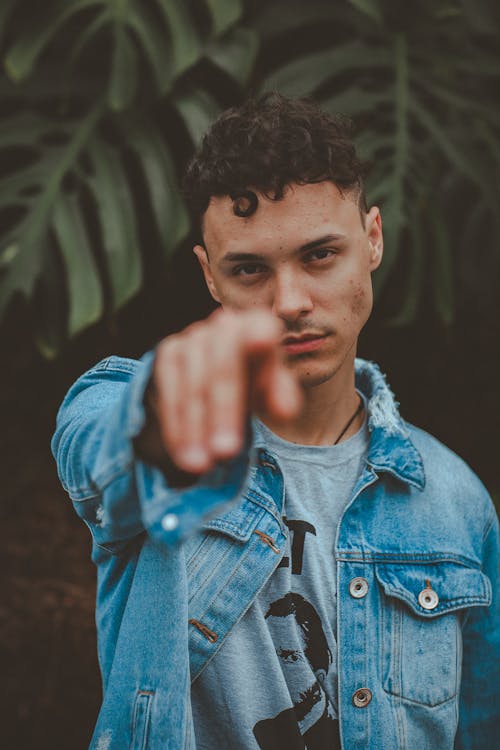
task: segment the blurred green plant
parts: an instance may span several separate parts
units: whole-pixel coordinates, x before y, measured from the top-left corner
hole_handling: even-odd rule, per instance
[[[353,116],[360,152],[374,164],[368,190],[370,200],[383,206],[387,258],[376,276],[377,289],[394,301],[388,306],[396,323],[413,321],[431,291],[434,310],[446,324],[453,320],[459,277],[481,281],[500,267],[497,240],[500,224],[496,203],[500,169],[500,105],[498,98],[500,11],[492,0],[431,0],[406,5],[394,0],[309,0],[103,0],[52,0],[42,5],[34,0],[4,0],[0,10],[0,52],[5,70],[0,78],[0,317],[19,293],[32,302],[36,343],[47,357],[56,354],[63,341],[121,307],[142,288],[145,255],[153,248],[166,261],[190,232],[189,218],[178,189],[178,177],[204,130],[223,107],[241,100],[247,93],[274,88],[291,95],[312,95],[330,109]]]

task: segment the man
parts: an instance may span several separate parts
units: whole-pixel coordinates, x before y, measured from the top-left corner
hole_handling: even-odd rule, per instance
[[[53,444],[61,480],[93,535],[93,558],[98,570],[97,620],[104,698],[91,746],[100,750],[135,748],[345,748],[355,750],[493,749],[500,715],[499,686],[498,522],[485,488],[463,462],[433,438],[402,420],[382,375],[374,365],[355,359],[357,340],[372,308],[371,274],[381,263],[383,244],[379,209],[365,207],[362,167],[340,120],[321,112],[313,103],[270,95],[224,113],[209,131],[186,176],[186,194],[202,225],[200,241],[194,248],[210,291],[223,310],[164,340],[140,362],[110,357],[74,384],[61,408]]]

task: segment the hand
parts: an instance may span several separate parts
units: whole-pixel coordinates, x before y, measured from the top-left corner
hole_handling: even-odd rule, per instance
[[[157,433],[163,449],[174,464],[183,471],[195,474],[201,474],[212,468],[217,461],[234,457],[242,449],[248,414],[255,409],[278,420],[287,420],[299,412],[302,402],[301,391],[295,378],[286,366],[280,344],[283,332],[277,319],[266,311],[231,313],[218,310],[205,320],[193,324],[180,333],[166,338],[158,345],[154,364],[150,405],[157,423]]]

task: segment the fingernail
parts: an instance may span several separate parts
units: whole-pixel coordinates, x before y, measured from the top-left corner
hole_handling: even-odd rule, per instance
[[[180,456],[181,460],[188,466],[193,469],[202,468],[206,465],[208,456],[206,451],[201,446],[191,446],[182,451]]]
[[[224,432],[218,432],[213,435],[211,442],[211,446],[213,450],[219,453],[227,453],[238,450],[239,442],[237,435],[231,432],[226,431]]]

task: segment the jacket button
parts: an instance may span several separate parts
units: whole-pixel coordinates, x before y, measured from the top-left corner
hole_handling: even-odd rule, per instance
[[[178,516],[172,513],[168,513],[162,518],[161,523],[162,528],[166,531],[171,531],[175,529],[179,525],[179,521]]]
[[[359,689],[354,692],[352,699],[354,706],[361,708],[368,706],[372,699],[372,693],[370,689],[364,687]]]
[[[432,610],[436,608],[439,602],[439,598],[436,592],[431,588],[425,588],[418,594],[418,601],[421,607],[427,610]]]
[[[362,598],[367,595],[368,589],[368,582],[365,578],[361,577],[356,577],[351,580],[349,587],[349,592],[352,597],[357,598]]]

